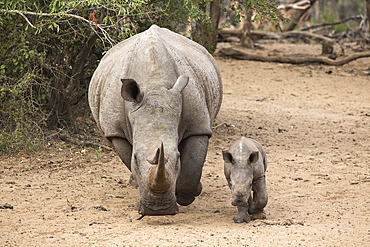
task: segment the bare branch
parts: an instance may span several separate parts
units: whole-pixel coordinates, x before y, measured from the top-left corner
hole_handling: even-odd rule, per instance
[[[17,10],[0,10],[0,12],[11,13],[15,13],[21,15],[32,28],[36,29],[36,28],[22,12]]]
[[[337,25],[343,23],[347,22],[351,20],[362,20],[364,17],[361,15],[357,15],[339,21],[327,23],[322,23],[314,25],[301,29],[301,31],[305,31],[316,28],[320,27],[329,26]]]

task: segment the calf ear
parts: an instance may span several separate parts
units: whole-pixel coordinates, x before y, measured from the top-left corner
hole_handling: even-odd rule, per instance
[[[231,153],[230,153],[227,151],[222,151],[223,158],[226,163],[232,163],[232,158],[233,160]]]
[[[177,80],[176,82],[172,88],[172,90],[176,90],[176,91],[180,92],[187,86],[189,79],[189,77],[187,76],[181,75]]]
[[[140,94],[140,90],[139,86],[134,79],[121,79],[122,84],[121,91],[121,96],[122,96],[124,100],[132,102],[138,101],[138,97]]]
[[[258,161],[259,157],[259,152],[257,151],[253,151],[250,155],[249,157],[250,163],[256,163]]]

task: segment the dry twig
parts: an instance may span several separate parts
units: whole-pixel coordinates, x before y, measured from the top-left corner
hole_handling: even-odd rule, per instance
[[[68,135],[61,134],[60,136],[59,134],[60,139],[64,141],[69,142],[76,145],[87,147],[101,147],[103,149],[110,151],[114,150],[113,149],[107,146],[97,143],[86,141],[75,140],[70,137],[66,136]]]

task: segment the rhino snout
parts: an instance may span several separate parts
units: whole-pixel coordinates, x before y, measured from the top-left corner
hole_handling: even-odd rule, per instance
[[[174,215],[178,213],[179,211],[179,209],[176,203],[172,205],[171,204],[168,208],[154,209],[153,209],[149,207],[140,207],[139,210],[139,214],[144,215],[152,216],[167,215]]]
[[[178,213],[179,209],[176,202],[176,198],[172,192],[169,191],[161,195],[157,194],[152,194],[150,191],[149,194],[142,197],[139,203],[139,208],[138,210],[139,214],[144,215],[153,215],[151,216],[160,215],[173,215]]]

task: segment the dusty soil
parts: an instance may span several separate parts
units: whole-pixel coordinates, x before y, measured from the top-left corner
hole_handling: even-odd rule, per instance
[[[37,154],[12,157],[0,156],[0,206],[8,205],[13,207],[0,209],[0,246],[278,246],[367,246],[370,242],[370,226],[369,222],[370,196],[369,175],[370,152],[370,58],[360,59],[342,67],[331,67],[319,65],[308,65],[296,66],[285,64],[254,62],[217,58],[224,84],[224,95],[222,108],[216,120],[217,124],[211,139],[202,179],[204,190],[191,206],[181,207],[177,216],[146,217],[140,220],[134,206],[139,197],[138,190],[128,184],[130,174],[113,151],[100,152],[93,148],[82,148],[59,141],[52,142],[45,150]],[[267,176],[269,201],[266,208],[267,220],[256,220],[247,224],[234,224],[232,219],[237,210],[230,203],[230,193],[223,174],[223,161],[220,153],[242,135],[255,138],[266,148],[269,162]],[[286,45],[268,45],[268,50],[320,54],[320,47],[313,45]]]

